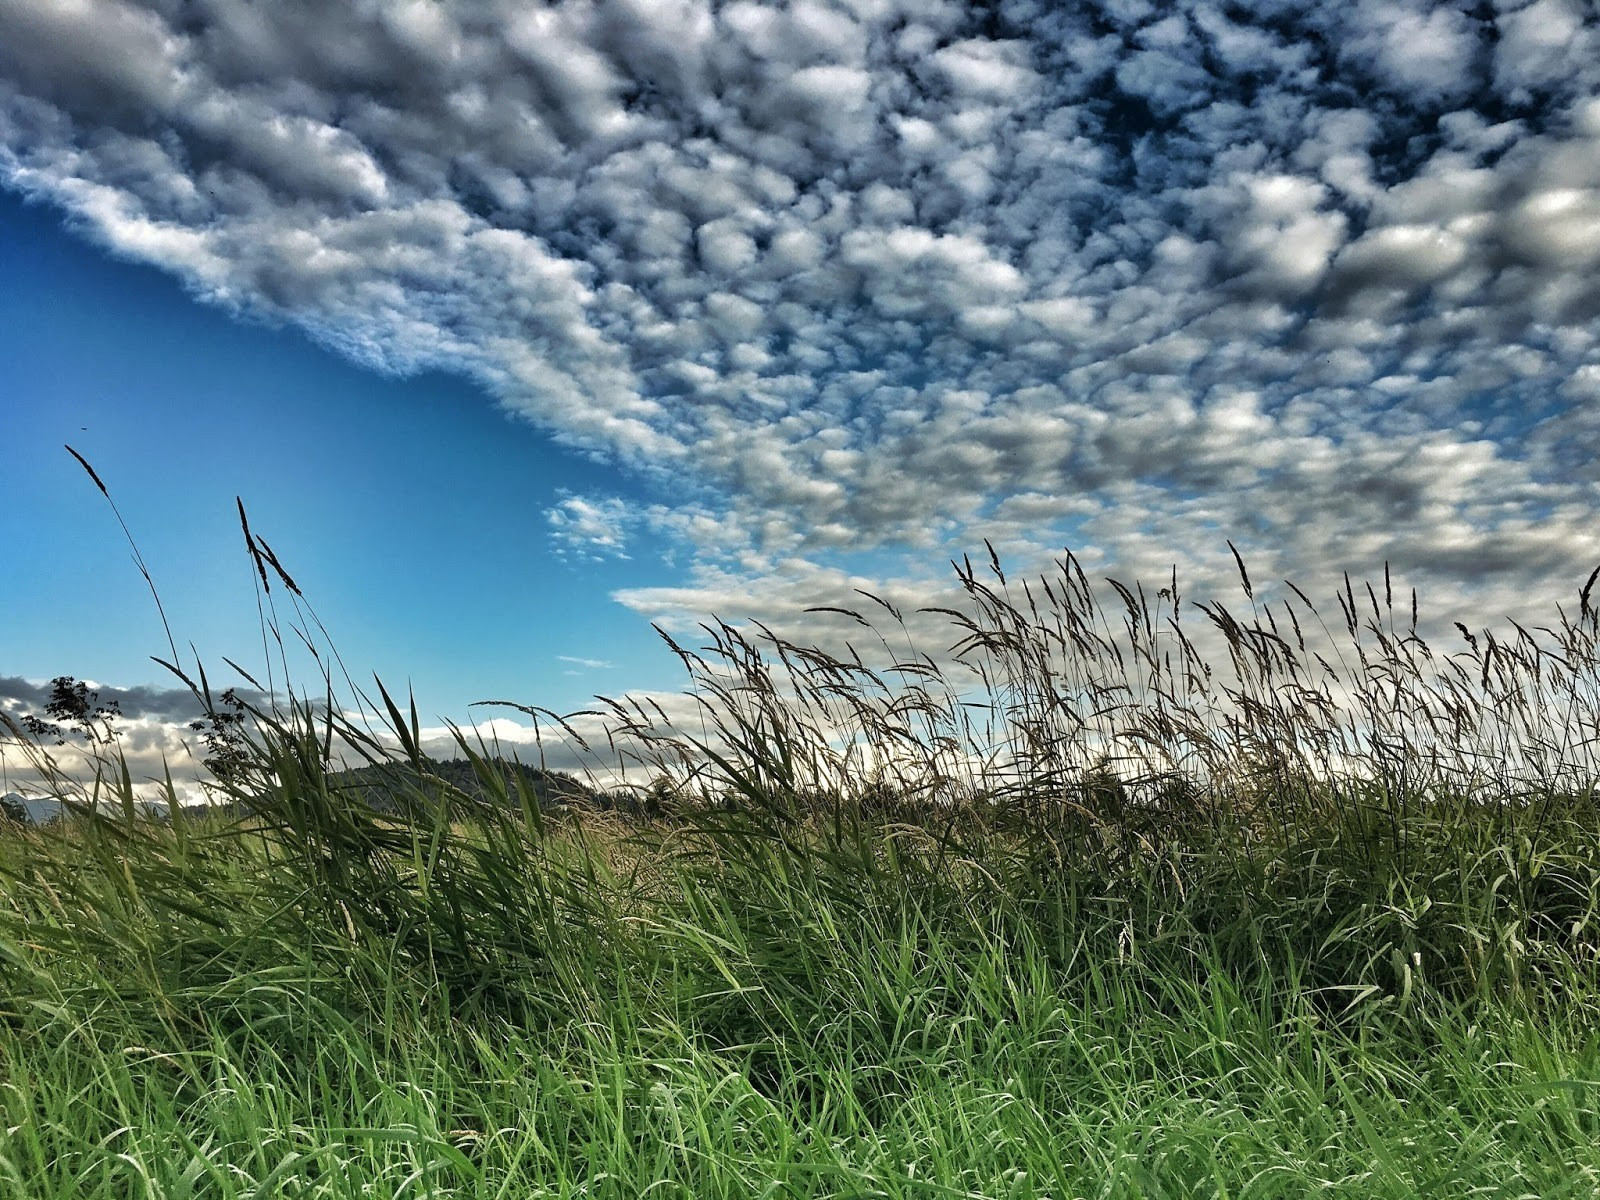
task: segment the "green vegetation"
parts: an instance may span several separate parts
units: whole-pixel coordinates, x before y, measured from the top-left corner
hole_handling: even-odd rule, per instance
[[[460,758],[438,761],[424,756],[418,764],[377,763],[329,773],[329,791],[346,794],[377,811],[400,812],[405,808],[404,794],[420,774],[434,785],[459,794],[458,798],[477,803],[494,803],[505,794],[517,795],[519,776],[522,791],[544,809],[559,809],[569,804],[602,803],[595,790],[568,774],[507,760],[483,761]],[[486,784],[478,772],[485,768],[499,776],[499,781]]]
[[[1107,614],[1070,558],[1055,576],[1022,585],[964,563],[955,659],[920,655],[892,608],[884,631],[848,612],[864,651],[841,657],[722,625],[684,658],[698,715],[691,721],[624,700],[608,706],[608,744],[646,782],[626,817],[574,794],[558,817],[536,785],[560,777],[506,769],[463,735],[457,747],[473,778],[424,756],[415,715],[381,694],[389,729],[380,738],[327,704],[291,699],[229,727],[216,789],[242,816],[138,817],[112,750],[97,795],[122,802],[0,837],[0,1195],[23,1197],[942,1197],[1593,1196],[1600,1192],[1600,825],[1596,820],[1597,618],[1587,596],[1548,630],[1470,634],[1456,654],[1423,643],[1412,607],[1347,587],[1331,632],[1304,598],[1268,603],[1241,572],[1250,614],[1204,604],[1205,630],[1184,631],[1176,581],[1156,598],[1114,582],[1122,611]],[[381,805],[334,761],[342,744],[385,778]]]

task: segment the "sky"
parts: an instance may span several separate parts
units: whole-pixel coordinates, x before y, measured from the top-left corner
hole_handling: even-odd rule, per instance
[[[604,3],[12,0],[0,8],[0,385],[6,466],[0,482],[0,703],[21,711],[58,672],[141,692],[148,752],[170,743],[160,627],[113,517],[62,444],[91,460],[133,528],[180,638],[205,657],[261,655],[254,595],[232,504],[237,494],[358,670],[415,687],[423,711],[457,721],[488,695],[571,708],[591,693],[672,688],[677,675],[649,626],[685,629],[712,613],[837,645],[841,622],[807,610],[871,589],[911,607],[945,599],[951,559],[991,544],[1022,573],[1070,547],[1097,573],[1222,588],[1235,578],[1230,539],[1262,579],[1291,578],[1316,595],[1391,567],[1439,619],[1553,612],[1600,558],[1600,14],[1581,0],[1258,2],[811,0],[782,4],[625,0]]]

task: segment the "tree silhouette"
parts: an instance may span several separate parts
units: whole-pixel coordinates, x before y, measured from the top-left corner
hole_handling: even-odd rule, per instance
[[[245,705],[231,687],[220,696],[223,707],[209,706],[209,690],[207,694],[208,711],[205,719],[191,722],[189,728],[201,733],[207,755],[202,761],[204,765],[218,779],[226,783],[239,777],[250,760],[249,749],[242,732]]]
[[[114,699],[101,704],[98,690],[90,690],[87,684],[70,676],[58,676],[51,681],[51,695],[45,706],[45,717],[25,713],[21,719],[23,725],[32,736],[41,740],[54,739],[57,745],[65,745],[70,735],[80,736],[93,743],[108,744],[115,741],[117,734],[111,722],[122,715],[119,702]]]

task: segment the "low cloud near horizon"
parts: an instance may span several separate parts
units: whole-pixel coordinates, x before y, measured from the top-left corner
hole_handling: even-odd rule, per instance
[[[95,706],[114,707],[114,715],[95,724],[98,741],[87,738],[65,720],[62,739],[14,738],[9,731],[23,726],[24,715],[45,719],[54,684],[0,675],[0,795],[29,801],[34,819],[47,820],[56,813],[54,797],[64,793],[86,803],[90,796],[120,798],[118,779],[125,765],[138,799],[165,805],[169,779],[180,804],[197,805],[229,798],[201,763],[209,751],[204,732],[193,727],[206,716],[204,703],[188,688],[135,687],[120,688],[83,680]],[[548,720],[501,702],[484,701],[468,723],[420,724],[417,741],[423,753],[439,762],[463,758],[462,740],[472,751],[574,775],[603,790],[648,782],[655,774],[648,745],[635,739],[609,736],[616,730],[612,714],[591,709]],[[366,697],[341,696],[329,742],[333,767],[365,766],[380,745],[402,763],[406,752],[389,719]],[[292,713],[285,698],[240,686],[234,693],[246,707],[248,736],[258,741],[262,734],[257,715],[294,728],[308,711],[325,731],[326,709],[315,697],[300,696]],[[689,722],[702,710],[685,694],[633,691],[628,697],[659,715],[661,728]],[[611,668],[605,661],[569,658],[587,671]],[[365,736],[359,748],[344,731],[361,730]]]
[[[1324,4],[879,0],[388,3],[329,5],[302,0],[14,0],[0,8],[0,184],[53,205],[104,248],[176,273],[200,300],[290,323],[374,369],[459,371],[563,443],[636,471],[656,500],[569,495],[545,515],[573,563],[667,551],[683,566],[680,586],[621,590],[622,602],[668,624],[713,611],[780,621],[866,586],[932,597],[944,561],[990,541],[1024,567],[1068,545],[1106,573],[1225,580],[1230,537],[1261,574],[1313,581],[1393,569],[1445,610],[1470,600],[1487,618],[1569,599],[1600,554],[1594,462],[1600,459],[1600,14],[1579,0],[1477,3],[1353,0]]]

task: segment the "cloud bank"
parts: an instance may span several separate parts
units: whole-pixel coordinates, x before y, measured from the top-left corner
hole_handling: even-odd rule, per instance
[[[781,613],[864,581],[844,568],[854,551],[904,552],[903,577],[988,538],[1022,561],[1064,544],[1130,573],[1231,571],[1222,540],[1233,537],[1265,572],[1304,579],[1393,563],[1412,583],[1505,606],[1568,595],[1600,554],[1592,464],[1600,455],[1600,15],[1580,0],[1250,2],[798,0],[791,4],[657,0],[556,4],[195,0],[12,0],[0,9],[0,182],[57,206],[102,246],[174,272],[203,300],[296,323],[322,342],[384,371],[445,367],[479,379],[508,411],[652,481],[660,500],[643,510],[608,496],[568,496],[550,512],[550,532],[576,558],[637,554],[642,533],[689,556],[685,587],[622,593],[650,616],[730,605]]]

